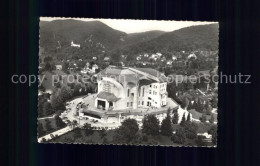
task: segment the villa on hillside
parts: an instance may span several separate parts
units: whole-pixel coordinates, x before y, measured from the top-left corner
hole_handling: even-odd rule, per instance
[[[110,66],[97,74],[98,88],[98,93],[95,99],[95,108],[101,109],[109,111],[114,110],[132,109],[143,108],[149,108],[151,107],[156,108],[160,108],[166,106],[167,102],[168,94],[166,90],[167,88],[167,79],[165,75],[156,70],[149,68],[140,68],[122,67]]]

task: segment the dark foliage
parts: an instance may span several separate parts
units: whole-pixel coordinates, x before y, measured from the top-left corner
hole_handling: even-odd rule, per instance
[[[159,133],[160,126],[159,124],[159,120],[157,119],[155,115],[151,114],[147,115],[146,115],[143,120],[143,125],[142,132],[147,134],[148,135],[158,135]]]

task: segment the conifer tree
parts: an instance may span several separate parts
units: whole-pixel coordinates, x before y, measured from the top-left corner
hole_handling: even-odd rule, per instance
[[[191,122],[191,119],[190,112],[187,117],[187,122]]]
[[[163,120],[161,126],[161,134],[165,136],[171,136],[172,134],[173,129],[172,129],[170,116],[169,115],[164,119]]]
[[[176,113],[174,113],[172,121],[173,124],[178,124],[179,119],[179,115],[177,111]]]
[[[186,122],[185,113],[184,113],[182,117],[182,119],[180,123],[180,124],[182,127],[185,123]]]

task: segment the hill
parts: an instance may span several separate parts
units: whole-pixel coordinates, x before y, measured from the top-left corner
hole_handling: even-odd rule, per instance
[[[58,54],[66,55],[75,53],[80,54],[86,54],[92,51],[102,53],[100,52],[105,52],[114,48],[122,42],[120,39],[126,35],[126,33],[119,31],[113,29],[99,21],[91,21],[87,22],[74,20],[57,20],[42,24],[40,24],[40,46],[49,54],[55,54],[60,55]],[[77,44],[81,46],[79,49],[71,47],[71,43],[72,41]]]
[[[41,55],[55,56],[58,59],[77,59],[82,58],[86,59],[91,58],[94,56],[101,57],[108,56],[115,60],[119,58],[114,58],[112,57],[123,55],[121,54],[130,55],[134,60],[136,55],[144,53],[154,53],[158,52],[171,54],[172,52],[185,50],[186,51],[199,50],[197,49],[208,50],[218,50],[218,24],[213,24],[194,26],[189,27],[170,32],[156,31],[151,31],[139,33],[126,34],[126,33],[114,29],[99,21],[89,21],[87,22],[70,19],[68,20],[58,20],[47,22],[40,22],[40,47],[45,51]],[[72,41],[76,44],[80,44],[80,48],[71,46]]]
[[[217,50],[218,48],[218,24],[208,24],[210,25],[205,25],[193,26],[185,28],[184,28],[171,32],[164,33],[153,39],[139,43],[124,47],[119,51],[125,54],[132,54],[134,55],[142,53],[149,53],[164,52],[183,51],[181,50],[189,51],[201,49],[204,50]]]
[[[137,33],[133,33],[129,34],[124,38],[125,42],[124,45],[129,45],[138,43],[148,41],[158,37],[166,32],[162,31],[159,31],[155,30],[153,31],[149,31]]]

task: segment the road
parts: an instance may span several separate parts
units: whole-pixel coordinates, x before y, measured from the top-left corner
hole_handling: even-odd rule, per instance
[[[61,129],[46,135],[42,137],[38,138],[38,141],[39,143],[42,142],[43,137],[45,140],[51,140],[52,139],[51,134],[54,136],[59,136],[64,134],[74,129],[74,128],[68,126],[66,127]]]

